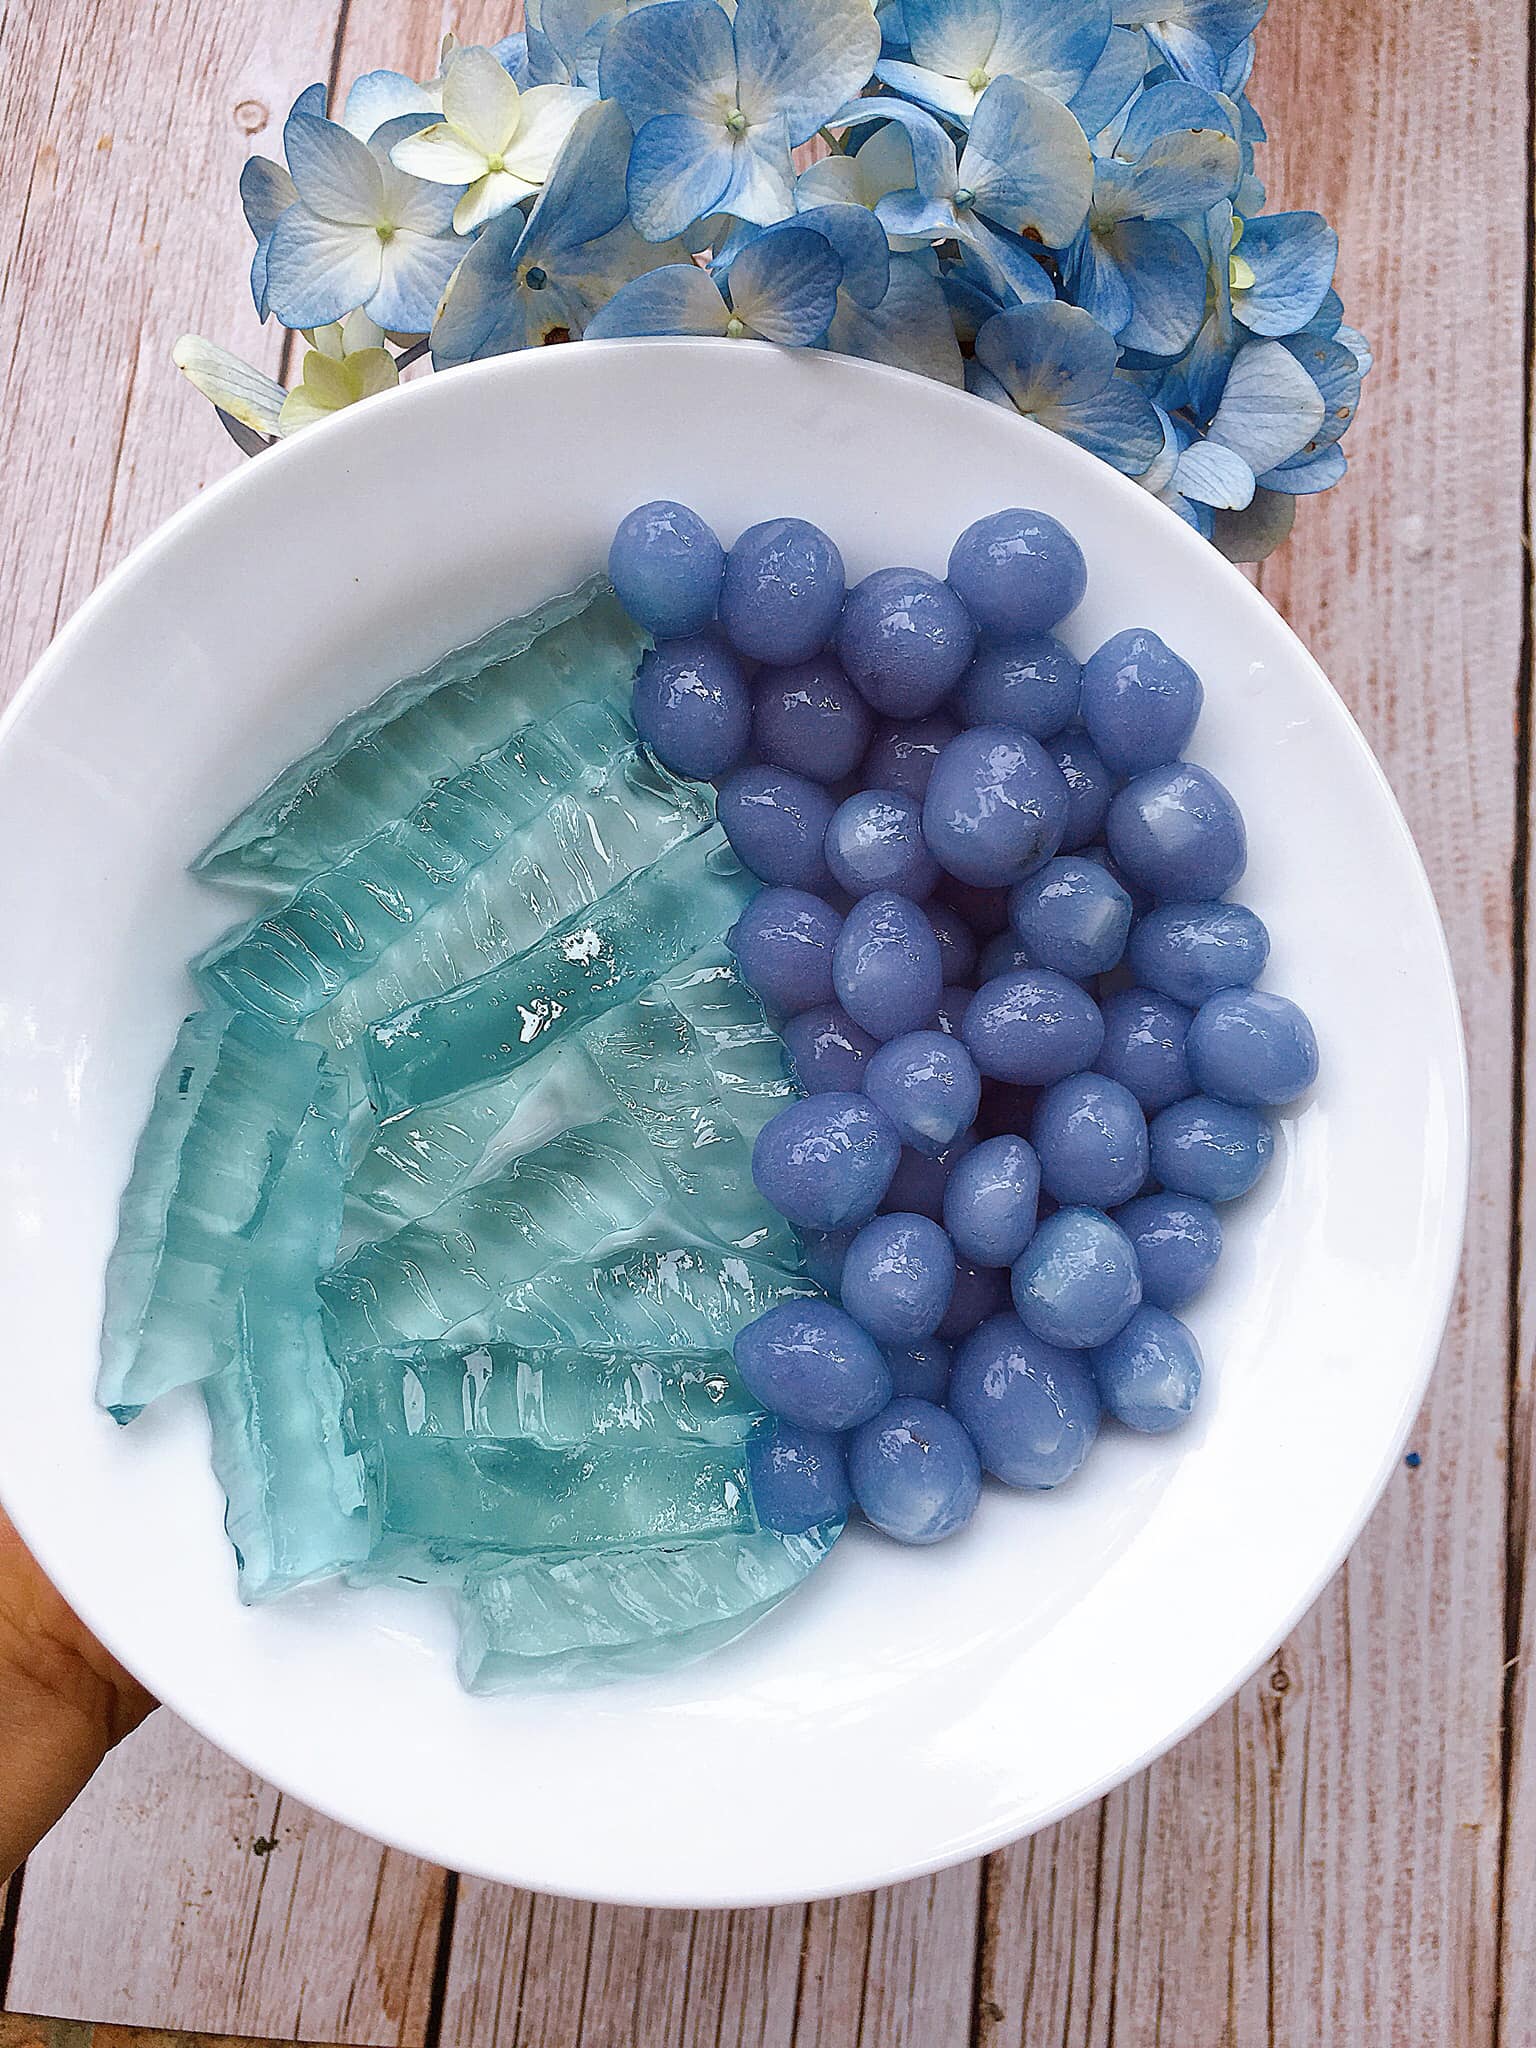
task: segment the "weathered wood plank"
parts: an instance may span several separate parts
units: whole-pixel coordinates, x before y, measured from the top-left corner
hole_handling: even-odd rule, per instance
[[[591,1907],[467,1883],[460,1890],[441,2036],[443,2048],[533,2048],[556,2039],[579,2048],[644,2048],[659,2040],[685,2048],[961,2048],[969,2039],[978,1896],[978,1865],[910,1885],[803,1908],[695,1914]]]
[[[244,282],[250,247],[234,191],[240,164],[253,146],[271,148],[296,79],[329,72],[335,28],[335,0],[302,0],[275,15],[252,0],[188,0],[106,12],[81,0],[46,9],[10,8],[0,17],[0,87],[8,145],[0,157],[0,334],[6,366],[0,449],[14,532],[28,537],[0,560],[0,696],[8,693],[65,617],[124,551],[237,457],[203,404],[171,369],[168,351],[179,332],[197,328],[275,368],[280,336],[258,329]],[[422,2039],[434,1952],[441,1878],[290,1807],[162,1714],[122,1753],[29,1865],[7,1996],[12,2005],[61,2015],[381,2043]],[[269,1856],[252,1855],[257,1837],[278,1843]]]
[[[68,1820],[29,1861],[22,1897],[8,2002],[20,2010],[133,2025],[167,2023],[189,2029],[414,2048],[425,2036],[441,1909],[442,1877],[299,1808],[161,1713],[111,1759]]]
[[[1508,1691],[1505,1829],[1501,1887],[1499,2044],[1515,2048],[1536,2010],[1536,1914],[1532,1905],[1533,1872],[1536,1868],[1536,1242],[1536,974],[1530,926],[1530,863],[1536,795],[1531,786],[1531,730],[1536,711],[1536,680],[1530,665],[1536,644],[1536,588],[1526,556],[1526,669],[1518,737],[1518,756],[1525,807],[1524,861],[1515,878],[1514,906],[1523,919],[1524,940],[1518,1114],[1519,1171],[1515,1193],[1517,1324],[1510,1442],[1510,1594],[1507,1604]],[[1527,324],[1526,544],[1536,517],[1536,330]]]
[[[981,2039],[990,2042],[1336,2045],[1492,2040],[1499,1816],[1512,921],[1515,714],[1520,652],[1521,327],[1524,255],[1520,212],[1478,276],[1479,319],[1467,323],[1435,222],[1509,214],[1502,143],[1510,91],[1519,123],[1526,62],[1524,11],[1500,7],[1394,9],[1363,3],[1329,13],[1278,4],[1264,27],[1255,96],[1279,140],[1265,166],[1280,203],[1320,205],[1341,227],[1345,302],[1379,347],[1347,487],[1303,512],[1296,543],[1260,578],[1349,698],[1395,782],[1430,868],[1455,949],[1467,1016],[1481,1143],[1464,1280],[1450,1339],[1419,1429],[1422,1469],[1400,1473],[1343,1576],[1273,1664],[1227,1711],[1101,1810],[996,1860],[990,1871]],[[1466,389],[1479,393],[1474,415],[1458,414],[1455,493],[1444,491],[1446,403]],[[1523,1925],[1529,1927],[1529,1854],[1521,1867]]]

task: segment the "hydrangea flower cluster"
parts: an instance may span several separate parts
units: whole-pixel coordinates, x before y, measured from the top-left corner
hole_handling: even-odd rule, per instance
[[[427,353],[437,368],[579,337],[706,335],[829,349],[921,373],[1037,420],[1132,476],[1235,560],[1260,560],[1290,531],[1296,499],[1336,484],[1347,467],[1341,444],[1372,357],[1332,288],[1337,236],[1315,212],[1267,212],[1254,154],[1265,128],[1246,94],[1263,0],[527,0],[527,29],[487,49],[445,40],[439,76],[423,83],[386,70],[359,77],[337,111],[319,84],[300,94],[284,127],[284,165],[256,156],[241,176],[257,312],[303,334],[309,346],[292,392],[210,342],[184,337],[175,359],[248,451],[398,381],[401,368]]]

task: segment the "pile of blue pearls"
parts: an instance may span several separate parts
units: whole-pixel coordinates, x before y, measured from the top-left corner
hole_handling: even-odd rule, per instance
[[[1178,1314],[1209,1281],[1221,1250],[1220,1208],[1252,1190],[1274,1152],[1270,1113],[1309,1089],[1319,1064],[1313,1029],[1294,1003],[1256,987],[1270,949],[1263,922],[1229,897],[1247,862],[1244,819],[1222,783],[1184,755],[1203,704],[1200,677],[1150,629],[1123,630],[1080,663],[1054,631],[1085,595],[1087,566],[1071,533],[1044,513],[1011,508],[978,520],[955,543],[944,579],[915,568],[882,568],[848,589],[837,545],[812,523],[785,517],[750,527],[730,549],[686,506],[653,502],[622,522],[608,564],[619,597],[656,640],[634,681],[633,723],[658,758],[678,774],[716,783],[719,818],[740,860],[764,884],[729,937],[740,966],[782,1031],[803,1096],[767,1123],[753,1152],[756,1185],[801,1236],[807,1268],[828,1298],[780,1305],[741,1331],[734,1348],[741,1379],[774,1419],[748,1447],[756,1511],[769,1527],[799,1532],[857,1504],[872,1524],[905,1543],[934,1543],[970,1520],[985,1471],[1011,1487],[1054,1488],[1079,1469],[1107,1414],[1132,1431],[1166,1432],[1189,1416],[1201,1386],[1200,1348]]]

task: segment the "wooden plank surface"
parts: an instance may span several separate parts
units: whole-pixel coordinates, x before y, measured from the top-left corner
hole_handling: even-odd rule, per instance
[[[1379,346],[1344,490],[1303,510],[1296,543],[1261,579],[1351,701],[1405,803],[1450,928],[1467,1011],[1480,1142],[1467,1265],[1453,1331],[1417,1436],[1421,1468],[1400,1473],[1344,1575],[1265,1672],[1172,1756],[1100,1806],[989,1862],[874,1896],[756,1914],[640,1914],[458,1884],[436,2014],[431,2012],[445,1880],[294,1809],[162,1715],[133,1741],[27,1869],[6,2003],[74,2018],[355,2043],[763,2048],[959,2048],[964,2044],[1313,2048],[1524,2047],[1536,1988],[1536,1707],[1517,1673],[1505,1755],[1506,1593],[1514,1645],[1529,1648],[1527,1495],[1536,1427],[1529,1324],[1510,1328],[1511,1098],[1525,874],[1522,671],[1525,215],[1506,189],[1525,129],[1528,21],[1518,4],[1274,0],[1254,93],[1277,139],[1264,165],[1279,204],[1318,204],[1340,226],[1346,303]],[[243,290],[249,242],[228,197],[240,162],[302,82],[388,62],[428,73],[445,25],[472,39],[508,25],[485,0],[452,11],[418,0],[233,0],[105,9],[67,0],[0,16],[8,149],[0,156],[0,315],[9,345],[0,478],[30,537],[0,565],[4,687],[118,555],[232,459],[165,363],[175,333],[191,326],[272,362]],[[115,2029],[96,2030],[96,2048],[149,2048]],[[1509,1842],[1501,1857],[1504,1765],[1509,1765]],[[1516,1505],[1505,1587],[1506,1506]]]

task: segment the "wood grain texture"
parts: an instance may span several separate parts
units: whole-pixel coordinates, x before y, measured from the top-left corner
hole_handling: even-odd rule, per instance
[[[34,1855],[26,1868],[8,2002],[20,2010],[131,2025],[165,2021],[190,2029],[415,2048],[424,2040],[441,1914],[442,1875],[319,1818],[255,1779],[162,1712],[114,1755],[67,1821]]]
[[[1467,1014],[1479,1145],[1467,1259],[1452,1330],[1416,1437],[1422,1468],[1400,1472],[1345,1572],[1265,1674],[1171,1757],[1090,1813],[995,1860],[989,1871],[981,2041],[1352,2048],[1493,2040],[1500,1817],[1509,1207],[1516,717],[1521,685],[1521,500],[1523,220],[1478,276],[1478,320],[1466,322],[1436,222],[1496,210],[1510,157],[1500,91],[1527,76],[1525,10],[1491,3],[1466,9],[1275,6],[1262,32],[1255,97],[1279,142],[1263,163],[1279,204],[1318,205],[1340,227],[1345,305],[1378,345],[1346,488],[1302,510],[1296,541],[1259,579],[1348,697],[1404,802],[1450,930]],[[1472,388],[1480,402],[1456,448],[1457,491],[1443,489],[1448,395]],[[1522,1867],[1522,1926],[1533,1917],[1528,1853]]]
[[[1424,1464],[1398,1476],[1348,1568],[1302,1628],[1232,1706],[1130,1787],[1027,1844],[979,1865],[876,1895],[772,1912],[688,1915],[602,1908],[461,1884],[439,2015],[445,2048],[1042,2048],[1525,2048],[1536,2007],[1536,1705],[1517,1666],[1503,1749],[1507,1502],[1512,1643],[1532,1656],[1528,1492],[1536,1426],[1529,1309],[1519,1331],[1514,1422],[1509,1421],[1512,1027],[1526,841],[1518,820],[1522,677],[1525,215],[1509,190],[1527,103],[1527,11],[1513,0],[1276,2],[1262,33],[1255,95],[1279,141],[1264,165],[1279,204],[1318,205],[1340,226],[1346,304],[1379,346],[1344,490],[1303,510],[1295,544],[1261,579],[1352,703],[1405,803],[1450,928],[1467,1014],[1480,1143],[1467,1265],[1450,1340],[1416,1439]],[[275,120],[302,83],[388,63],[429,74],[445,26],[471,41],[511,25],[495,0],[286,0],[97,5],[61,0],[0,12],[0,321],[7,346],[0,477],[29,539],[0,562],[0,696],[120,553],[235,458],[167,363],[171,340],[192,326],[276,368],[277,335],[257,330],[243,283],[250,245],[228,194],[249,147],[276,148]],[[161,1715],[129,1746],[27,1868],[8,2004],[121,2024],[93,2029],[0,2019],[2,2048],[162,2048],[155,2024],[322,2042],[424,2044],[443,1879],[294,1808]],[[1480,223],[1471,320],[1462,231]],[[1501,1895],[1501,1766],[1510,1789]]]
[[[900,1887],[808,1907],[696,1914],[588,1907],[471,1882],[461,1886],[443,2014],[442,2048],[536,2048],[557,2041],[602,2048],[816,2048],[965,2048],[970,2039],[979,1865]]]

